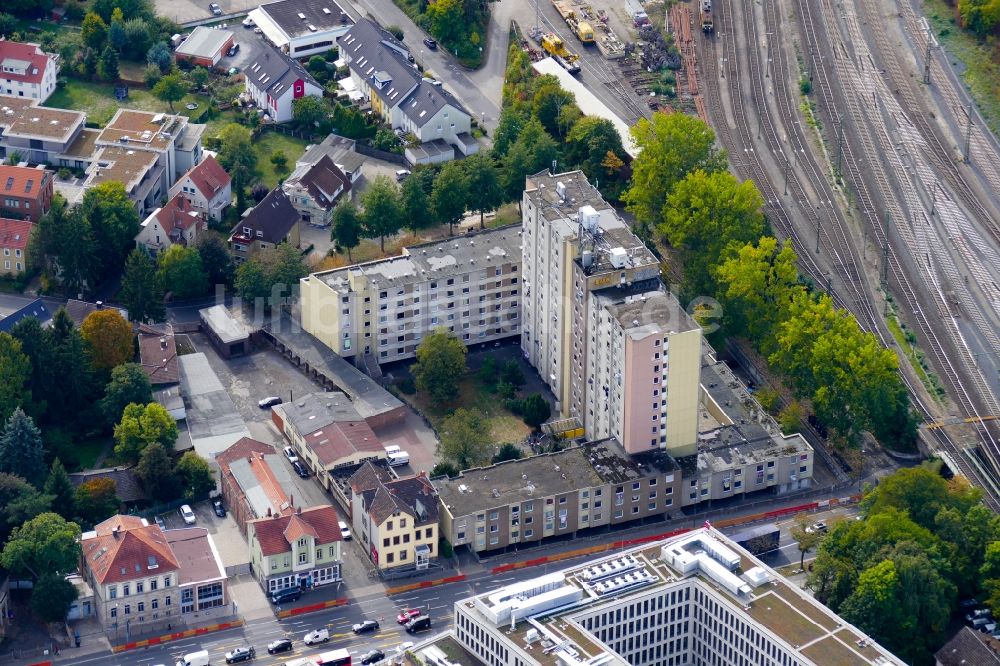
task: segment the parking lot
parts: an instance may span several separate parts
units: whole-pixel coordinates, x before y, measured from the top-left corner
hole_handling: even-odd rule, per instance
[[[179,24],[211,18],[212,16],[209,6],[213,0],[154,0],[156,14],[167,17]],[[219,4],[225,16],[239,13],[243,14],[259,6],[260,2],[255,0],[214,0]]]

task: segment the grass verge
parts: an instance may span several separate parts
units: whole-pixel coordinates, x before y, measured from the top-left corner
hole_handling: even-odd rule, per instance
[[[923,352],[916,348],[911,340],[912,333],[908,334],[904,329],[894,313],[885,318],[887,325],[895,340],[919,378],[921,382],[932,396],[940,402],[944,395],[944,391],[937,376],[927,369]]]

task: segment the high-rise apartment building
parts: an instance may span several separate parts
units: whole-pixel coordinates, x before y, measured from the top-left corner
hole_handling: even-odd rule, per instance
[[[556,395],[561,415],[577,419],[591,439],[616,437],[630,454],[662,448],[677,456],[694,454],[697,437],[701,347],[701,330],[672,294],[666,293],[659,278],[659,262],[579,171],[553,175],[546,171],[528,178],[522,205],[523,272],[524,276],[522,350]]]

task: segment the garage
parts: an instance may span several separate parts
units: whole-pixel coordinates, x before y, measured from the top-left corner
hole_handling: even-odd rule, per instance
[[[199,26],[192,31],[185,41],[175,49],[176,60],[187,60],[193,64],[210,68],[216,66],[234,43],[235,37],[232,31]]]

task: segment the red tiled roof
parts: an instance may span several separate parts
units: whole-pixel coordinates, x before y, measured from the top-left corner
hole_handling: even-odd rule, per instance
[[[40,83],[43,78],[49,56],[43,52],[39,44],[14,42],[5,40],[0,42],[0,62],[9,59],[21,60],[31,62],[31,66],[27,68],[26,74],[22,75],[6,71],[2,73],[3,78],[18,81],[34,83]]]
[[[359,452],[366,452],[379,454],[384,458],[384,448],[380,440],[365,420],[359,421],[339,422],[331,423],[303,437],[307,446],[312,449],[324,467],[339,464],[342,459]]]
[[[270,556],[291,552],[291,543],[285,535],[293,519],[304,523],[315,532],[317,546],[342,541],[339,525],[339,518],[333,506],[320,506],[301,510],[301,513],[290,515],[256,519],[248,522],[253,527],[263,555]],[[294,529],[290,534],[297,534]]]
[[[286,540],[289,544],[293,543],[304,536],[319,537],[313,526],[300,518],[297,514],[291,515],[287,526],[283,533]]]
[[[237,459],[249,457],[252,453],[267,454],[273,454],[276,452],[273,446],[248,437],[243,437],[226,449],[216,457],[216,461],[223,470],[227,470],[230,463]]]
[[[138,517],[117,515],[95,526],[96,536],[82,540],[82,549],[86,564],[99,584],[116,583],[149,576],[151,571],[161,573],[174,571],[180,568],[177,560],[162,530],[156,524],[144,526]]]
[[[180,192],[174,196],[161,208],[153,214],[173,242],[178,242],[181,238],[180,232],[187,229],[196,224],[203,223],[199,214],[185,197]]]
[[[28,221],[9,219],[0,217],[0,247],[25,250],[34,224]]]
[[[0,195],[7,196],[14,196],[35,199],[43,189],[44,182],[50,175],[47,170],[26,167],[7,165],[0,165]],[[4,44],[0,40],[0,45]]]
[[[208,156],[186,174],[190,178],[194,185],[206,199],[210,199],[221,189],[230,183],[231,179],[229,175],[213,156]]]
[[[179,379],[179,372],[175,339],[171,329],[168,324],[168,330],[161,331],[151,327],[141,326],[138,335],[141,366],[149,377],[151,384],[156,385],[177,383]]]

